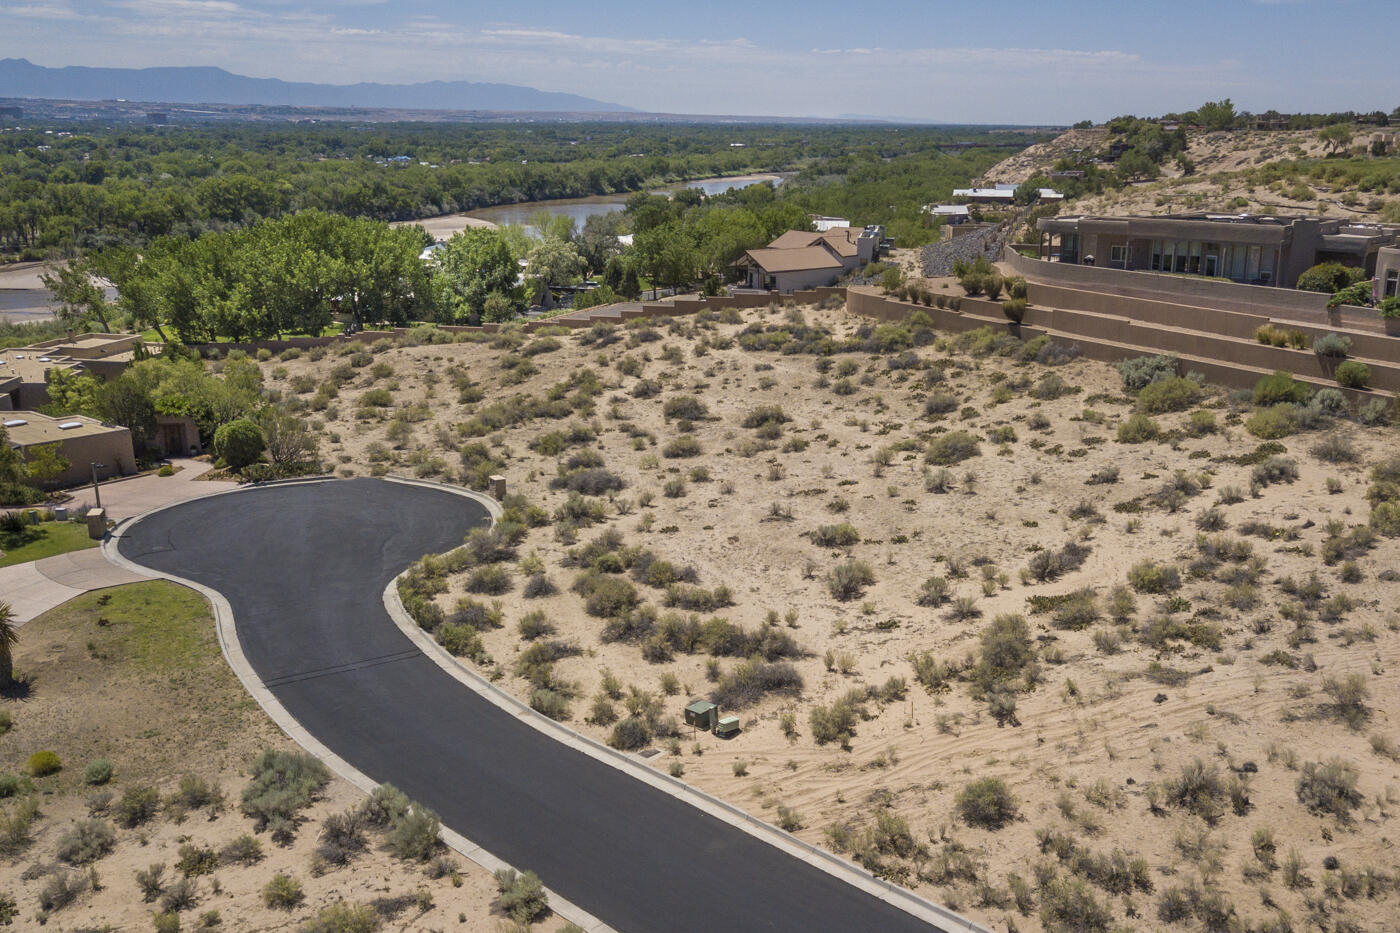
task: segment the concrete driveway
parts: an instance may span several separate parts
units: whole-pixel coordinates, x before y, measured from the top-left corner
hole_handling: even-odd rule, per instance
[[[212,465],[206,461],[176,458],[171,460],[171,464],[180,468],[173,476],[161,477],[153,473],[131,478],[104,482],[100,486],[101,501],[111,520],[120,521],[166,505],[213,494],[235,488],[237,482],[217,480],[206,481],[198,478],[212,469]],[[69,504],[73,509],[85,505],[96,505],[92,487],[88,485],[71,490],[73,498]]]
[[[124,528],[116,546],[124,559],[212,588],[224,596],[235,621],[238,646],[254,673],[301,729],[375,782],[391,782],[441,815],[444,824],[508,863],[535,870],[554,891],[619,931],[690,933],[791,930],[806,933],[896,932],[967,928],[931,926],[874,895],[770,844],[664,789],[553,738],[465,686],[416,647],[388,616],[382,595],[394,576],[419,556],[456,546],[470,528],[488,520],[482,504],[436,489],[365,479],[264,487],[186,503],[149,516]]]

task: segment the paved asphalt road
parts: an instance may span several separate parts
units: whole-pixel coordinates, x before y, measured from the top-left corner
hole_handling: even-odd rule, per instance
[[[132,561],[210,586],[224,594],[232,606],[240,641],[253,668],[297,720],[321,741],[376,781],[391,782],[441,815],[445,824],[512,864],[534,870],[559,893],[624,933],[750,931],[928,931],[934,928],[694,808],[539,733],[469,691],[416,649],[386,615],[381,596],[389,581],[415,558],[457,545],[470,527],[486,520],[484,508],[468,499],[428,488],[363,479],[268,487],[184,503],[142,520],[119,539],[120,552]]]

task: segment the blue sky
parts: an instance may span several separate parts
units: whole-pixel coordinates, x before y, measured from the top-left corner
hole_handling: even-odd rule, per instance
[[[942,121],[1052,123],[1189,109],[1203,101],[1229,96],[1241,110],[1391,110],[1400,103],[1400,0],[921,0],[685,3],[627,0],[456,3],[434,0],[7,0],[0,7],[0,57],[23,57],[44,65],[217,65],[246,75],[327,82],[453,80],[495,81],[576,93],[654,111],[824,116],[870,114]]]

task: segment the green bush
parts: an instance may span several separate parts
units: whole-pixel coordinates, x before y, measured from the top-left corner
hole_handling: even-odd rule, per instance
[[[1288,436],[1296,430],[1298,409],[1291,403],[1280,403],[1257,411],[1245,421],[1246,430],[1258,438],[1272,440]]]
[[[302,884],[290,875],[279,872],[262,888],[262,898],[265,905],[270,908],[290,911],[299,906],[305,899]]]
[[[1117,439],[1119,443],[1132,444],[1148,442],[1157,439],[1162,432],[1157,422],[1145,414],[1137,413],[1132,415],[1120,424],[1117,431]]]
[[[992,830],[1000,829],[1017,818],[1017,800],[1001,779],[987,778],[966,784],[957,794],[955,802],[959,814],[964,821],[972,825]]]
[[[1301,273],[1296,284],[1296,289],[1331,294],[1337,292],[1354,283],[1364,270],[1345,266],[1335,262],[1325,262],[1313,266]]]
[[[621,720],[615,724],[609,737],[608,744],[622,751],[632,751],[645,747],[652,735],[645,721],[640,718],[634,716]]]
[[[322,909],[314,918],[303,923],[297,933],[375,933],[380,929],[381,921],[379,913],[369,904],[353,905],[341,901]]]
[[[973,457],[980,455],[980,447],[975,436],[965,431],[953,431],[939,436],[929,444],[926,453],[926,458],[929,462],[940,465],[952,465]]]
[[[399,821],[407,812],[411,804],[408,796],[392,785],[387,783],[377,786],[362,806],[362,812],[369,825],[378,828],[386,828]]]
[[[532,872],[518,873],[506,867],[497,871],[495,877],[498,893],[497,903],[502,911],[518,924],[527,925],[544,917],[548,910],[548,900],[542,881]]]
[[[1349,360],[1339,364],[1336,368],[1334,375],[1337,383],[1347,388],[1362,389],[1367,387],[1370,381],[1371,375],[1369,367],[1364,363]]]
[[[386,846],[397,858],[425,862],[434,854],[438,845],[438,837],[441,827],[439,817],[432,811],[415,803],[409,811],[401,816],[393,825],[385,840]]]
[[[330,778],[329,770],[318,760],[309,754],[267,749],[253,762],[251,783],[243,790],[241,808],[243,813],[254,820],[257,830],[270,829],[276,841],[288,841],[294,836],[297,814],[312,802]]]
[[[468,658],[479,663],[487,655],[479,633],[469,625],[445,622],[436,629],[435,637],[441,646],[454,656]]]
[[[261,429],[253,420],[240,418],[223,425],[216,430],[213,441],[213,454],[232,469],[239,470],[258,461],[265,448],[265,440]]]
[[[836,548],[849,547],[859,542],[860,538],[859,532],[848,523],[820,526],[812,532],[811,537],[812,542],[820,547]]]
[[[1130,585],[1139,592],[1153,594],[1160,594],[1174,591],[1180,587],[1180,574],[1174,566],[1167,564],[1160,564],[1149,559],[1138,563],[1129,569],[1128,578]]]
[[[863,693],[854,691],[846,696],[834,702],[829,706],[815,705],[809,713],[809,725],[813,739],[820,745],[836,742],[845,747],[855,735],[855,726],[863,710]]]
[[[721,707],[729,709],[742,709],[757,703],[769,694],[794,697],[801,693],[803,682],[801,675],[792,664],[784,661],[767,662],[755,657],[742,662],[721,678],[709,698]]]
[[[160,795],[155,788],[145,785],[128,786],[113,808],[114,816],[120,824],[128,828],[132,828],[148,823],[155,815],[160,805]]]
[[[33,753],[28,759],[27,768],[30,774],[36,777],[41,777],[56,773],[62,769],[62,763],[60,757],[54,752],[50,750],[44,750]]]
[[[662,452],[663,456],[669,458],[688,458],[698,456],[703,452],[700,443],[694,435],[684,434],[673,439],[664,446]]]
[[[529,700],[530,707],[555,721],[563,721],[570,718],[569,702],[567,696],[557,691],[542,687],[532,690]]]
[[[1152,382],[1144,387],[1139,394],[1137,401],[1137,407],[1139,411],[1150,414],[1158,414],[1185,410],[1195,404],[1201,394],[1201,388],[1194,380],[1178,377],[1170,377]]]
[[[1319,357],[1339,359],[1348,356],[1352,347],[1352,341],[1347,337],[1334,333],[1329,333],[1323,336],[1315,338],[1313,342],[1313,351]]]
[[[1020,298],[1012,297],[1002,302],[1002,309],[1006,318],[1013,323],[1018,325],[1022,323],[1027,309],[1027,302],[1025,298]]]
[[[978,660],[972,671],[972,679],[981,691],[990,692],[999,685],[1005,684],[1018,678],[1035,657],[1035,651],[1024,616],[1017,614],[1004,614],[996,617],[993,621],[980,635],[980,652]]]
[[[704,419],[708,417],[708,408],[704,403],[692,396],[683,396],[669,397],[663,405],[663,416],[669,420],[674,419],[695,421]]]
[[[1306,384],[1294,379],[1290,372],[1279,370],[1269,376],[1261,378],[1256,384],[1253,391],[1253,402],[1257,405],[1274,405],[1285,402],[1300,404],[1306,401],[1310,394],[1310,389]]]

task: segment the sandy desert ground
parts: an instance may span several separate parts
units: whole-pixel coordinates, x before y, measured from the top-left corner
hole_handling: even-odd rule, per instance
[[[1000,930],[1157,928],[1395,930],[1400,910],[1389,820],[1400,799],[1396,541],[1368,529],[1373,466],[1393,480],[1396,429],[1313,412],[1263,412],[1245,396],[1182,386],[1170,402],[1138,400],[1113,367],[1038,348],[1044,364],[989,334],[959,341],[920,328],[875,327],[835,306],[741,311],[563,335],[506,333],[474,342],[335,350],[266,361],[265,378],[320,426],[324,456],[342,475],[400,473],[475,484],[494,471],[507,476],[513,531],[424,566],[408,593],[438,607],[417,612],[464,662],[595,739],[656,751],[647,761]],[[675,724],[689,699],[721,693],[743,729],[728,741]],[[1265,441],[1291,416],[1310,427]]]

